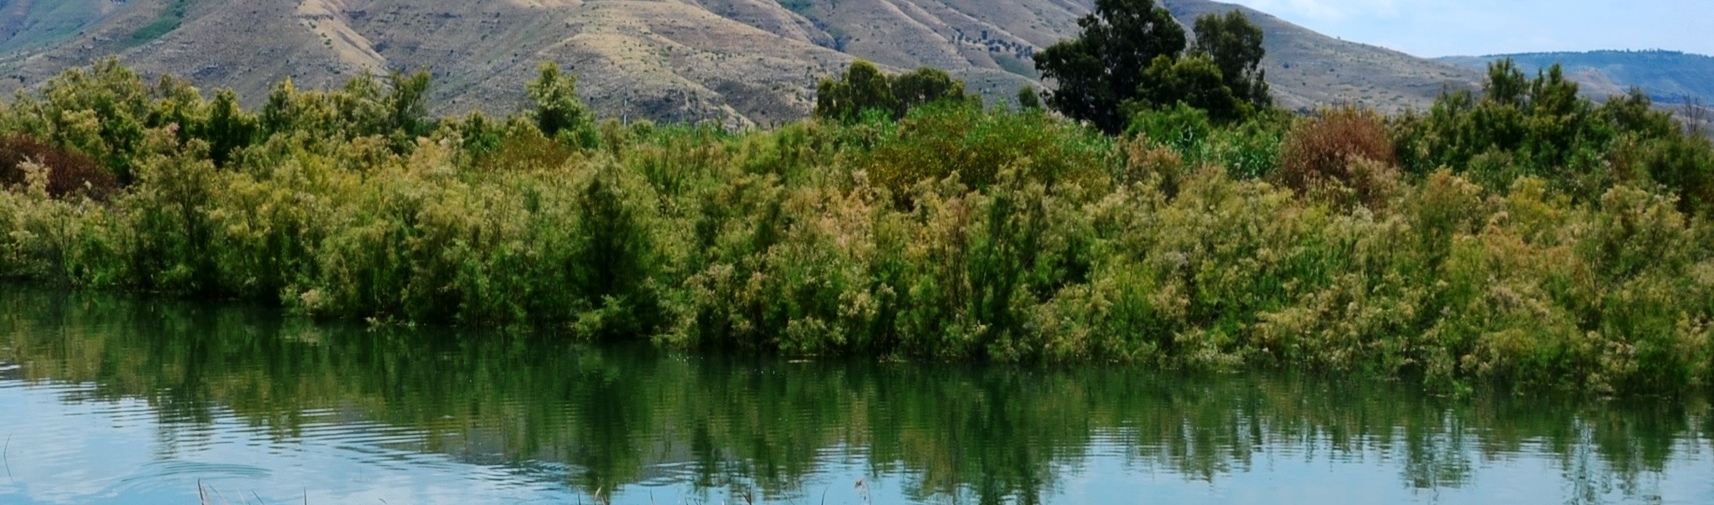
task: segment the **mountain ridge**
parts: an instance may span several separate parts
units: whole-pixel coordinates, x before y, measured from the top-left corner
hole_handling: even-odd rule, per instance
[[[1484,68],[1490,62],[1510,58],[1526,73],[1533,74],[1554,64],[1561,64],[1567,77],[1578,82],[1585,95],[1598,99],[1627,93],[1632,86],[1644,90],[1655,103],[1680,106],[1688,102],[1701,102],[1704,106],[1710,98],[1714,98],[1714,56],[1667,50],[1602,50],[1598,51],[1539,52],[1445,57],[1436,60],[1473,68]]]
[[[815,83],[861,57],[896,73],[924,66],[944,68],[993,103],[1005,102],[1022,86],[1042,87],[1030,57],[1038,50],[1077,33],[1076,20],[1091,10],[1094,0],[1026,0],[996,4],[979,0],[513,0],[445,3],[426,0],[306,0],[271,2],[231,0],[70,0],[56,5],[26,0],[0,0],[0,18],[8,20],[0,36],[0,93],[32,87],[65,70],[111,54],[148,76],[171,72],[206,90],[232,88],[254,107],[275,83],[288,78],[305,88],[335,88],[358,73],[426,69],[432,72],[431,111],[450,116],[478,108],[493,112],[513,111],[526,103],[523,84],[532,78],[538,61],[556,61],[580,77],[580,94],[601,115],[667,121],[713,121],[735,128],[772,125],[804,117],[813,105]],[[1381,48],[1336,40],[1249,8],[1201,0],[1161,1],[1186,26],[1197,15],[1239,9],[1264,30],[1269,57],[1262,63],[1280,104],[1300,111],[1331,103],[1351,103],[1388,110],[1426,107],[1445,88],[1474,87],[1481,72]]]

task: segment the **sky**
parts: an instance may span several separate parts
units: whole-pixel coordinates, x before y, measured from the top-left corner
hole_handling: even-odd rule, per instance
[[[1663,49],[1714,55],[1714,0],[1221,0],[1245,5],[1319,32],[1346,40],[1381,46],[1424,57],[1555,51],[1583,51],[1603,49]]]

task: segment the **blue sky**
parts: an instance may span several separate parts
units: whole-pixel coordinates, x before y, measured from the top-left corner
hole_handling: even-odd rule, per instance
[[[1252,7],[1317,31],[1348,40],[1382,46],[1425,57],[1547,51],[1579,51],[1601,49],[1664,49],[1714,55],[1714,1],[1706,0],[1222,0]]]

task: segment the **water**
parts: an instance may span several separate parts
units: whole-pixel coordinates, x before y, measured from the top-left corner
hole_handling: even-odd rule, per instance
[[[1714,504],[1714,420],[1705,397],[1600,402],[1490,394],[1464,400],[1436,399],[1395,384],[1266,376],[1194,377],[1098,367],[1052,370],[888,363],[727,358],[572,345],[550,335],[523,337],[423,329],[378,331],[282,318],[269,310],[51,293],[0,286],[0,437],[6,438],[0,504],[435,504],[616,503],[643,504],[1122,503],[1621,503]]]

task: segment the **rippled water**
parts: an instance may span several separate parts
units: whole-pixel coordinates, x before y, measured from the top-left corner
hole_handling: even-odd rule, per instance
[[[1093,368],[1050,370],[828,361],[804,362],[664,354],[645,348],[594,348],[567,344],[549,334],[525,337],[423,330],[371,330],[282,319],[274,311],[39,292],[0,285],[0,437],[6,437],[0,503],[304,503],[467,504],[558,503],[994,503],[1714,503],[1714,423],[1705,398],[1655,398],[1606,403],[1491,394],[1464,400],[1435,399],[1398,385],[1274,377],[1179,377],[1138,370]]]

